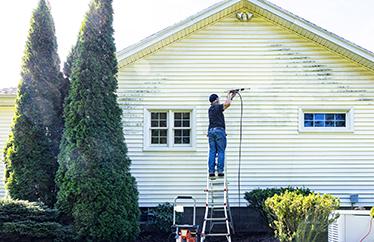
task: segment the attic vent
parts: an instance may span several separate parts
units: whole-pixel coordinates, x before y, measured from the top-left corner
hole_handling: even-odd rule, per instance
[[[249,21],[253,16],[253,14],[248,12],[237,12],[236,14],[236,18],[240,21],[245,22]]]

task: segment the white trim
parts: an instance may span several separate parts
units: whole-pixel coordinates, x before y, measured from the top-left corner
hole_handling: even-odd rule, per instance
[[[354,111],[353,107],[318,107],[312,106],[310,107],[303,107],[299,108],[299,125],[298,132],[301,133],[353,133],[354,131]],[[307,113],[305,112],[318,113],[345,113],[346,115],[346,127],[304,127],[304,113]]]
[[[144,107],[144,118],[143,147],[143,151],[196,151],[196,107],[192,106],[166,106],[161,108],[157,107]],[[168,133],[167,144],[163,145],[151,144],[150,141],[150,114],[153,110],[154,113],[155,111],[166,112],[168,113],[167,118],[168,122],[167,127]],[[174,125],[173,118],[173,114],[176,112],[191,112],[190,119],[190,131],[191,129],[190,138],[190,144],[186,145],[182,144],[174,144],[174,138],[173,129]]]

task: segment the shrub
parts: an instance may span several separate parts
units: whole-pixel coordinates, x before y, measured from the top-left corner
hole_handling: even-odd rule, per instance
[[[6,222],[22,221],[26,221],[47,222],[56,221],[58,217],[58,211],[55,209],[50,209],[44,205],[39,203],[26,201],[22,200],[0,199],[0,224]]]
[[[304,188],[284,187],[283,188],[279,188],[257,189],[253,190],[250,192],[246,192],[244,198],[248,201],[249,205],[249,207],[256,209],[259,213],[263,219],[266,224],[268,225],[272,223],[274,219],[271,214],[268,213],[265,209],[265,200],[268,198],[272,197],[276,194],[280,195],[281,194],[287,191],[294,191],[298,194],[307,195],[311,193],[310,189]]]
[[[171,227],[173,223],[173,205],[169,203],[163,203],[152,209],[151,212],[153,216],[153,222],[156,227],[156,229],[164,233],[168,233],[171,231]],[[176,220],[177,222],[181,219],[181,215],[180,213],[176,213]]]
[[[59,145],[63,128],[63,120],[62,115],[64,95],[67,84],[60,71],[60,63],[57,51],[57,44],[52,16],[45,0],[40,0],[36,9],[34,10],[30,24],[30,28],[22,62],[21,78],[16,103],[16,110],[12,125],[12,130],[4,150],[4,161],[6,166],[5,177],[6,188],[13,199],[22,199],[32,201],[40,201],[53,208],[56,199],[55,175],[57,168],[57,156],[59,152]]]
[[[374,207],[372,207],[370,211],[370,217],[373,218],[374,218]]]
[[[0,202],[0,241],[74,241],[75,235],[72,227],[61,224],[58,221],[58,211],[55,209],[51,209],[39,203],[19,200],[1,199]]]
[[[92,0],[87,13],[82,24],[76,45],[71,56],[70,83],[69,93],[65,103],[64,111],[65,127],[60,147],[59,164],[56,180],[59,189],[56,206],[71,219],[77,232],[83,240],[100,241],[130,241],[134,239],[139,231],[138,217],[139,219],[138,195],[135,178],[130,173],[130,166],[131,162],[127,154],[127,149],[124,138],[122,118],[122,110],[117,102],[117,81],[116,76],[118,71],[113,34],[113,13],[112,0]]]
[[[271,225],[275,230],[275,234],[279,238],[281,242],[312,242],[317,241],[318,236],[323,232],[327,230],[329,224],[333,222],[337,217],[329,218],[329,214],[334,210],[336,210],[339,206],[339,200],[331,195],[326,195],[328,194],[321,195],[313,193],[308,195],[303,195],[299,193],[286,191],[286,192],[280,195],[275,195],[265,201],[265,208],[276,218]]]

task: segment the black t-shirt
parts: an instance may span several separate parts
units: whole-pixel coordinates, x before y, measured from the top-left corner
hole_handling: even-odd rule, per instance
[[[225,122],[223,113],[224,109],[224,108],[223,104],[214,104],[216,105],[211,105],[208,112],[209,114],[209,129],[211,128],[220,127],[225,129]]]

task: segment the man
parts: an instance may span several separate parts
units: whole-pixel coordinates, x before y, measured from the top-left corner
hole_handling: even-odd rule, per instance
[[[215,176],[215,164],[216,156],[218,156],[217,163],[217,172],[220,177],[224,176],[224,164],[226,144],[226,139],[225,122],[223,113],[231,104],[232,99],[236,96],[236,92],[230,91],[224,104],[220,104],[218,95],[214,94],[210,95],[209,100],[211,104],[208,112],[209,116],[209,127],[208,131],[209,145],[209,157],[208,161],[209,171],[209,177],[212,178]]]

